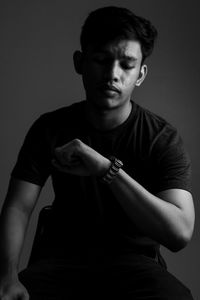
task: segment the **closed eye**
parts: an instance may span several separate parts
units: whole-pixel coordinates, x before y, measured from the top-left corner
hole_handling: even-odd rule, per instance
[[[135,64],[125,63],[121,63],[122,68],[128,70],[135,68]]]

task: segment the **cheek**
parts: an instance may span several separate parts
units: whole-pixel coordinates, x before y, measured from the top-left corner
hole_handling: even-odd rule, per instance
[[[89,83],[90,83],[94,82],[98,80],[98,77],[99,79],[101,75],[99,71],[100,70],[95,69],[97,68],[91,67],[89,68],[87,68],[87,69],[84,73],[85,80]]]
[[[137,79],[137,77],[135,76],[133,77],[129,77],[124,80],[124,87],[129,90],[133,88],[135,86]]]
[[[126,74],[126,76],[124,78],[124,86],[125,86],[129,89],[130,87],[130,89],[135,86],[137,80],[139,75],[139,70],[134,70],[136,71],[131,74]]]
[[[93,90],[95,88],[99,81],[99,76],[97,72],[94,72],[94,70],[90,68],[91,69],[87,69],[82,75],[82,78],[85,90],[89,91],[88,92]]]

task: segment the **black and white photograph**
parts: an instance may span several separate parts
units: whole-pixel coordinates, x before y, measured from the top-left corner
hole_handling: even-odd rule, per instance
[[[200,300],[200,236],[199,204],[200,186],[200,117],[200,95],[199,91],[200,69],[199,55],[200,51],[200,5],[198,1],[131,0],[76,0],[72,1],[62,0],[0,0],[0,136],[1,144],[0,167],[0,300],[76,300],[80,299],[163,300]]]

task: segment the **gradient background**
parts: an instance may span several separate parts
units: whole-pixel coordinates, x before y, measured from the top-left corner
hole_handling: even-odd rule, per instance
[[[150,19],[159,31],[159,39],[153,54],[148,61],[149,73],[142,87],[136,89],[133,97],[135,101],[165,118],[177,127],[184,140],[192,160],[193,170],[193,193],[196,211],[196,226],[192,240],[186,248],[177,253],[172,253],[163,247],[162,252],[167,261],[169,270],[186,284],[192,291],[195,299],[200,299],[200,261],[199,257],[200,249],[199,231],[200,227],[199,214],[200,206],[199,202],[200,186],[199,182],[200,170],[200,150],[199,91],[200,64],[199,60],[200,40],[200,24],[198,0],[184,1],[174,0],[170,1],[162,0],[131,0],[127,1],[79,0],[68,1],[60,0],[5,1],[1,0],[0,5],[0,99],[1,103],[0,116],[0,135],[1,145],[0,168],[1,195],[0,206],[1,206],[5,196],[11,171],[13,167],[25,135],[31,124],[40,114],[83,99],[84,95],[81,79],[74,71],[72,57],[74,50],[79,49],[79,35],[82,24],[90,11],[99,7],[111,5],[125,6],[138,14]],[[38,213],[41,207],[52,202],[53,196],[50,179],[44,188],[31,220],[21,259],[20,269],[25,268],[29,256],[36,225]]]

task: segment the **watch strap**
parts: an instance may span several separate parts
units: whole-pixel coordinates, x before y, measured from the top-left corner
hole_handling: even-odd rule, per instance
[[[111,162],[111,166],[110,167],[106,173],[102,178],[101,176],[101,181],[104,183],[109,184],[111,183],[118,173],[120,169],[123,165],[122,161],[113,156],[110,156],[109,158]]]

